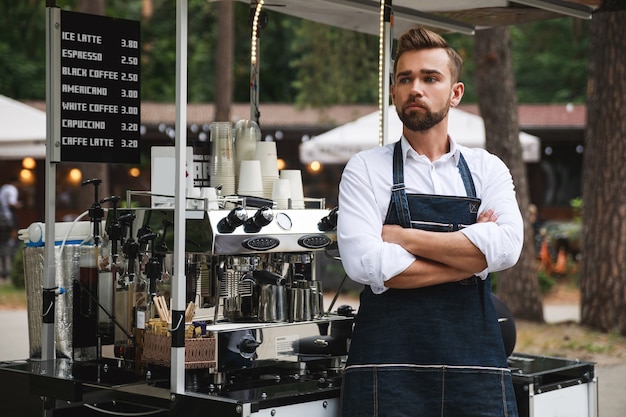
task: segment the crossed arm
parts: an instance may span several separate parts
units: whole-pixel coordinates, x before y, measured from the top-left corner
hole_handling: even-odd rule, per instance
[[[417,257],[411,265],[401,273],[384,282],[387,288],[416,288],[448,282],[454,282],[466,278],[487,267],[487,263],[484,255],[462,232],[443,233],[404,228],[394,225],[383,225],[382,238],[385,242],[398,244]],[[479,214],[476,222],[495,222],[498,218],[491,209]]]

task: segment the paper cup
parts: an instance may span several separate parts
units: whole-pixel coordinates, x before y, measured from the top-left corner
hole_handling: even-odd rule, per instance
[[[238,180],[238,195],[248,195],[260,197],[263,197],[263,188],[261,172],[261,163],[257,160],[244,160],[246,161],[241,161]]]
[[[289,180],[290,186],[290,190],[291,208],[296,209],[305,209],[304,201],[302,180],[301,171],[299,170],[282,170],[280,174],[280,179],[285,179]]]
[[[271,199],[273,195],[274,181],[279,178],[278,176],[270,177],[263,176],[262,178],[264,198]]]
[[[255,159],[260,161],[261,165],[262,176],[267,177],[278,177],[278,168],[277,157],[276,142],[270,141],[262,141],[256,143],[256,155]]]
[[[213,187],[202,187],[201,197],[207,201],[208,201],[208,204],[207,209],[210,210],[218,210],[219,208],[219,204],[216,189]]]
[[[186,188],[186,209],[197,209],[202,207],[201,192],[201,188],[198,187]]]
[[[289,179],[277,179],[274,180],[272,196],[272,200],[276,202],[278,209],[288,209],[288,202],[291,197],[291,187]]]

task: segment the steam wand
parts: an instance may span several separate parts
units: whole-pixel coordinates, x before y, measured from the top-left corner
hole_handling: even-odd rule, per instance
[[[94,244],[97,246],[100,242],[100,227],[101,221],[104,216],[104,211],[101,206],[98,197],[98,188],[102,181],[96,178],[91,179],[83,181],[82,186],[90,184],[94,184],[94,192],[95,196],[94,201],[88,212],[90,218],[93,225],[93,234]]]
[[[122,223],[127,229],[128,233],[128,238],[124,242],[122,250],[126,257],[128,262],[127,270],[129,282],[133,282],[135,275],[135,260],[137,259],[139,251],[139,244],[135,240],[132,235],[132,227],[135,216],[133,213],[130,213],[119,217],[119,219]]]
[[[118,196],[111,196],[101,200],[100,203],[112,202],[113,206],[113,221],[108,225],[106,230],[108,235],[111,242],[111,254],[112,264],[115,265],[117,264],[118,252],[118,242],[121,241],[123,234],[123,228],[117,216],[117,205],[121,198]]]
[[[149,293],[153,298],[156,294],[156,287],[157,279],[161,277],[162,271],[162,265],[160,260],[155,252],[155,240],[157,235],[153,233],[143,235],[140,239],[140,243],[151,242],[151,256],[148,262],[145,266],[146,275],[149,280]]]

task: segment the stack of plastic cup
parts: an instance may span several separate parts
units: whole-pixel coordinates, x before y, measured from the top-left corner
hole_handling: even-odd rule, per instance
[[[291,187],[289,179],[275,179],[273,187],[272,199],[276,204],[278,209],[288,209],[289,204],[289,200],[291,197]]]
[[[235,194],[236,177],[235,170],[236,164],[233,140],[230,122],[215,122],[211,124],[211,140],[213,145],[211,159],[211,169],[210,186],[216,188],[221,186],[221,195],[226,196]]]
[[[235,154],[237,161],[237,166],[240,166],[241,161],[256,159],[256,147],[261,137],[261,132],[257,123],[250,120],[240,120],[235,123],[233,130],[235,145]]]
[[[270,141],[262,141],[257,142],[255,159],[259,160],[261,164],[261,172],[264,198],[271,199],[275,180],[279,178],[277,157],[276,142]]]
[[[290,185],[290,189],[291,209],[304,209],[305,207],[303,191],[302,178],[300,170],[282,170],[280,173],[280,179],[285,179],[289,180]]]
[[[264,196],[261,172],[261,163],[257,160],[245,160],[240,162],[240,167],[238,179],[238,195],[243,196],[251,196],[262,197]]]

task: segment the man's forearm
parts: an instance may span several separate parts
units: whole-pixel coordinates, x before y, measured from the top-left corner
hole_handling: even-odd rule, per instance
[[[383,241],[399,244],[406,250],[415,255],[447,266],[451,268],[471,274],[484,270],[487,266],[485,258],[481,251],[461,232],[444,233],[440,232],[430,232],[417,229],[405,229],[398,226],[390,226],[386,225],[383,229]]]
[[[417,258],[406,270],[385,282],[384,285],[389,288],[402,289],[408,289],[425,287],[450,282],[455,282],[468,277],[472,275],[466,271],[456,269],[446,265],[428,260]]]
[[[487,262],[483,253],[461,232],[444,233],[440,232],[430,232],[417,229],[405,229],[396,225],[383,225],[382,239],[386,242],[398,244],[414,255],[443,264],[455,269],[472,273],[483,271],[487,266]],[[477,218],[477,223],[495,222],[498,218],[493,209],[489,209],[480,213]]]

